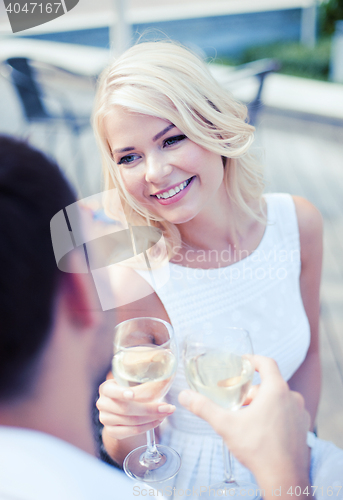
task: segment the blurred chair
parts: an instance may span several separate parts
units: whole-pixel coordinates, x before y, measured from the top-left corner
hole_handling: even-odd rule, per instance
[[[56,141],[56,127],[61,126],[66,126],[71,133],[72,147],[75,148],[75,143],[78,144],[78,155],[76,169],[76,176],[78,180],[84,175],[81,142],[81,134],[83,130],[90,126],[90,113],[83,115],[75,112],[69,102],[65,92],[62,93],[55,88],[46,84],[42,85],[41,71],[37,71],[34,65],[34,61],[24,57],[12,57],[1,63],[1,75],[10,80],[14,87],[21,105],[25,120],[29,126],[35,124],[42,124],[46,132],[51,131],[48,135],[48,149],[50,154],[54,155],[54,138]],[[50,65],[40,63],[40,69],[46,72],[58,72],[70,75],[72,73]]]
[[[242,85],[243,82],[253,79],[257,80],[257,89],[252,99],[247,102],[249,121],[252,125],[256,125],[259,112],[263,109],[263,102],[261,98],[263,88],[267,75],[280,69],[280,64],[277,60],[271,59],[262,59],[231,68],[220,78],[221,84],[230,90],[234,90],[236,84]]]

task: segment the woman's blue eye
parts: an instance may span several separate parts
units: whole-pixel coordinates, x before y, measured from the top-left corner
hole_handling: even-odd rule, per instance
[[[132,155],[127,155],[123,157],[119,160],[118,164],[129,164],[136,160],[138,157],[138,155],[130,154]]]
[[[184,134],[180,134],[182,135],[175,136],[165,139],[164,144],[166,146],[170,146],[175,144],[187,138],[186,137]]]

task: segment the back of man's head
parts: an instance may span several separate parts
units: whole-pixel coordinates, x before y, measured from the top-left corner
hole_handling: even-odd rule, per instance
[[[0,135],[0,301],[0,401],[8,402],[30,393],[38,374],[39,358],[48,340],[54,317],[54,305],[59,282],[64,275],[57,268],[52,246],[50,232],[50,220],[58,211],[75,202],[75,196],[58,167],[49,159],[23,142]]]

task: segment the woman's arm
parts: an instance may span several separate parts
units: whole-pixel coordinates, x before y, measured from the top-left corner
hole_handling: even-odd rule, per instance
[[[305,400],[305,405],[311,416],[311,428],[313,429],[320,396],[321,378],[321,373],[319,353],[319,325],[320,303],[320,286],[322,263],[322,252],[323,226],[322,217],[319,211],[308,201],[295,195],[294,199],[298,220],[300,237],[301,255],[301,264],[300,287],[304,308],[310,324],[311,338],[309,349],[306,357],[303,363],[289,381],[289,385],[292,390],[300,392],[303,396]]]
[[[176,409],[171,405],[167,405],[162,402],[152,402],[146,403],[135,401],[135,397],[127,399],[124,394],[125,389],[118,386],[110,373],[107,380],[99,388],[100,397],[96,404],[99,410],[99,419],[104,426],[102,434],[103,444],[109,456],[121,466],[126,455],[136,447],[146,444],[145,432],[150,429],[159,425],[164,418],[172,413]],[[112,280],[114,295],[118,302],[126,304],[116,308],[116,324],[135,317],[152,316],[171,322],[160,300],[150,285],[132,269],[118,266]],[[158,442],[158,429],[155,437]],[[137,296],[144,296],[136,301]],[[131,388],[134,395],[135,389]]]

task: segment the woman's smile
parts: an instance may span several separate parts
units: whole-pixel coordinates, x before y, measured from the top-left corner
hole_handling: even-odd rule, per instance
[[[173,186],[169,189],[161,191],[151,196],[156,197],[158,202],[162,205],[166,205],[174,203],[178,201],[184,197],[187,193],[192,182],[195,178],[195,175],[180,184]]]
[[[125,187],[129,194],[134,197],[137,203],[157,216],[175,224],[179,224],[190,220],[198,214],[214,196],[223,183],[223,164],[220,155],[210,152],[192,141],[180,130],[173,124],[166,120],[160,118],[129,112],[124,109],[117,107],[105,120],[106,129],[113,158]]]

